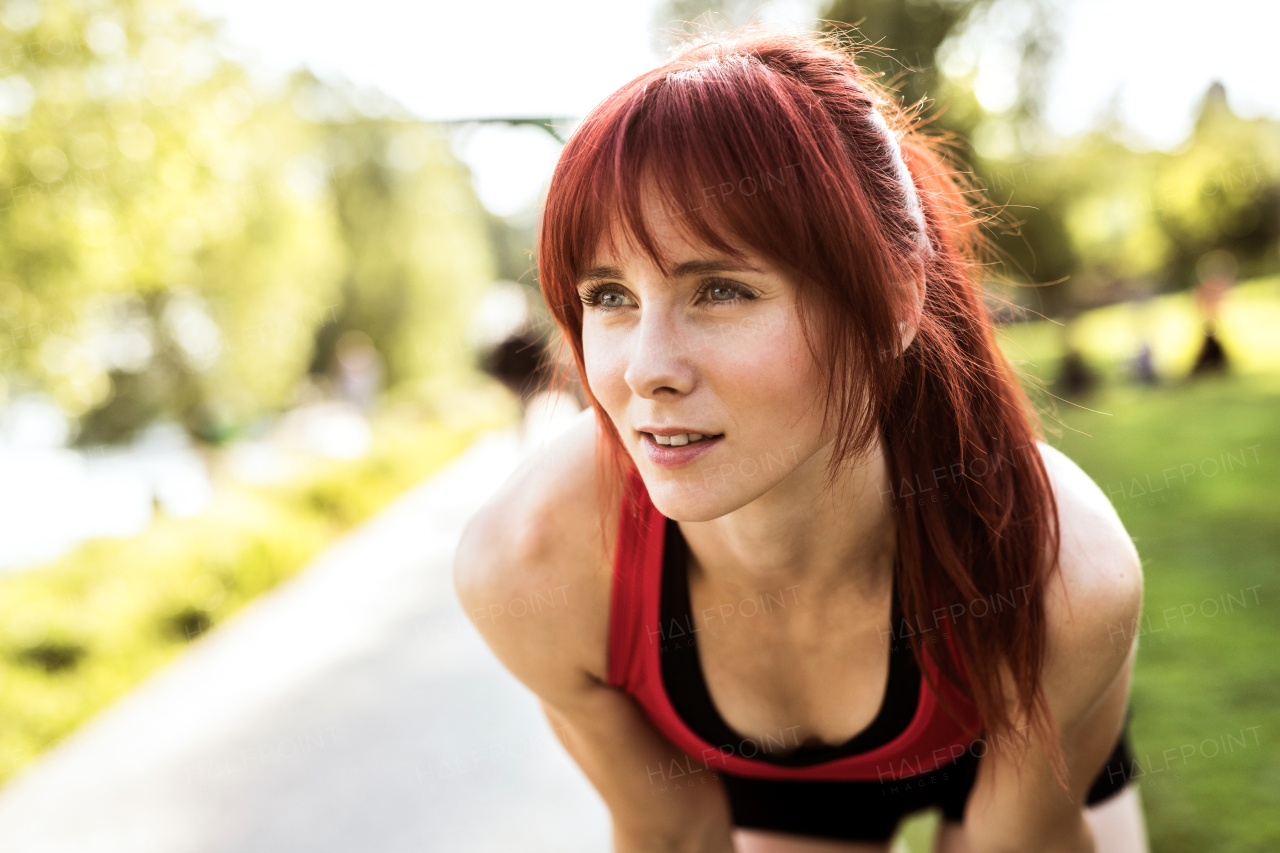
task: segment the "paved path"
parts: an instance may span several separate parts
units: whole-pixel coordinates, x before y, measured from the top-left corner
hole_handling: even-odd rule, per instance
[[[599,797],[553,737],[533,695],[501,667],[461,612],[451,584],[452,555],[465,520],[514,468],[523,453],[513,432],[489,434],[443,471],[337,542],[298,575],[250,605],[0,790],[0,851],[11,853],[359,853],[446,851],[450,853],[603,853],[610,849],[608,815]]]

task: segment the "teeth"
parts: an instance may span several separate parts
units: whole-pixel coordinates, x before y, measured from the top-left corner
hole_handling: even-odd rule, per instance
[[[697,442],[712,437],[701,434],[692,433],[688,434],[680,434],[669,436],[653,435],[655,442],[661,445],[668,446],[683,446],[687,444]]]

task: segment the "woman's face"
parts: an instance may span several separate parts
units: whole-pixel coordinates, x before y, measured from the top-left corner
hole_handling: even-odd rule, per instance
[[[795,476],[819,480],[825,472],[826,454],[820,452],[832,439],[820,430],[823,404],[820,374],[803,339],[797,312],[795,280],[748,248],[744,263],[686,239],[678,217],[656,213],[648,221],[661,252],[673,261],[672,276],[666,276],[625,237],[603,243],[578,289],[584,301],[583,344],[589,388],[614,423],[643,478],[654,504],[664,515],[682,521],[707,521],[735,511]],[[647,202],[644,210],[663,209]],[[680,438],[691,433],[703,439]]]

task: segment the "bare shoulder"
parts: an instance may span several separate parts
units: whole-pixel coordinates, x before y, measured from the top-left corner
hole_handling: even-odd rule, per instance
[[[1143,583],[1141,564],[1136,548],[1112,505],[1097,484],[1064,453],[1042,442],[1038,443],[1057,501],[1060,532],[1059,573],[1050,584],[1045,600],[1050,654],[1045,674],[1047,692],[1058,694],[1058,705],[1071,717],[1070,709],[1086,710],[1112,683],[1129,658],[1132,643],[1115,641],[1133,636],[1128,628],[1140,617]]]
[[[596,426],[594,409],[586,408],[567,429],[529,457],[470,519],[461,536],[453,567],[454,588],[469,618],[507,669],[544,699],[585,679],[604,679],[607,661],[607,637],[613,546],[616,535],[616,513],[610,507],[602,517],[595,459]]]

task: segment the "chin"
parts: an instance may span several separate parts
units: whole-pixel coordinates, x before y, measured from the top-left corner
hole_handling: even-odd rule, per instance
[[[676,472],[663,472],[655,475],[644,476],[646,488],[654,505],[665,517],[682,522],[701,522],[713,520],[734,511],[749,502],[755,495],[744,494],[742,489],[722,484],[703,485],[702,478],[689,475],[688,479]]]

